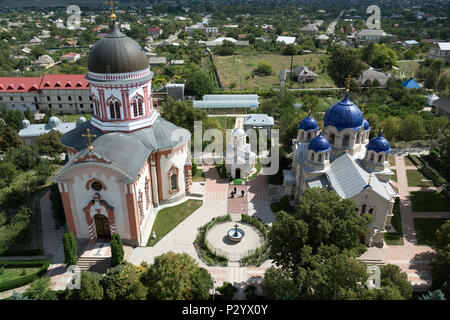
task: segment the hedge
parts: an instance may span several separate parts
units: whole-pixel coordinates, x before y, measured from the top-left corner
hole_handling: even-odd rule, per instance
[[[0,260],[0,267],[12,268],[31,267],[40,267],[38,271],[35,272],[22,277],[7,281],[0,282],[0,292],[4,291],[23,286],[35,280],[44,275],[48,268],[50,264],[50,260],[40,260],[18,261],[12,261]]]
[[[29,256],[42,255],[43,253],[44,252],[40,249],[28,249],[24,250],[5,250],[1,251],[0,249],[0,256]]]

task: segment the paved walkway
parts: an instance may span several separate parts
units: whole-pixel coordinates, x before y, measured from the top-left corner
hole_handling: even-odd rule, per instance
[[[228,190],[227,197],[228,195],[227,208],[227,213],[234,214],[240,214],[244,213],[247,214],[248,212],[248,203],[249,199],[248,192],[248,187],[244,185],[230,185],[228,186]],[[233,199],[231,196],[231,192],[233,191],[236,190],[236,194],[235,194]],[[244,191],[244,195],[242,198],[242,191]]]
[[[220,179],[214,166],[203,165],[203,171],[205,172],[206,182],[204,201],[203,205],[180,224],[170,232],[153,247],[138,247],[134,249],[130,255],[129,261],[137,265],[144,261],[149,263],[153,263],[154,257],[170,251],[178,253],[187,253],[197,261],[199,265],[207,269],[215,280],[215,287],[219,287],[226,281],[231,283],[239,288],[236,298],[240,299],[244,298],[243,288],[246,281],[255,281],[256,287],[260,286],[265,269],[271,266],[271,261],[267,261],[260,267],[209,267],[200,259],[193,244],[198,232],[198,228],[206,224],[214,217],[225,215],[228,213],[228,201],[237,199],[228,199],[227,195],[229,188],[229,181]],[[265,221],[274,221],[274,215],[270,209],[269,201],[258,201],[255,197],[261,197],[260,193],[267,193],[267,185],[260,186],[260,184],[265,182],[266,177],[259,178],[259,176],[251,182],[246,193],[248,198],[248,208],[252,208],[247,214],[260,216],[259,208],[265,207],[261,214]],[[250,205],[251,201],[255,203]],[[235,186],[238,188],[243,186]]]
[[[436,254],[434,248],[424,245],[417,245],[417,240],[416,233],[414,229],[414,218],[450,218],[450,212],[436,213],[431,213],[413,212],[409,195],[409,192],[418,190],[425,191],[434,191],[435,187],[409,187],[408,184],[406,170],[418,170],[413,166],[405,166],[404,156],[395,156],[396,163],[395,167],[397,176],[397,183],[394,184],[398,187],[403,234],[403,245],[386,245],[382,248],[368,248],[368,251],[362,256],[375,258],[383,260],[385,263],[398,265],[402,271],[407,273],[409,280],[415,287],[425,289],[431,285],[431,276],[429,264]]]

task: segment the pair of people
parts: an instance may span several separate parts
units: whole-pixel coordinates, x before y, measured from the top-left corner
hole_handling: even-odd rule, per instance
[[[234,198],[234,196],[237,192],[237,188],[235,186],[234,189],[231,193],[231,198]],[[241,197],[244,197],[245,193],[245,191],[243,190],[241,190]]]

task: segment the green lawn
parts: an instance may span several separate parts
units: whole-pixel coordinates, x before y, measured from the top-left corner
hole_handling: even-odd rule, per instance
[[[388,160],[389,160],[389,164],[392,166],[395,166],[395,156],[389,155]]]
[[[217,120],[220,125],[221,128],[224,129],[232,129],[235,127],[235,123],[236,117],[231,117],[219,116],[215,116],[217,117],[212,117]]]
[[[392,226],[393,226],[396,231],[396,233],[386,233],[384,238],[387,244],[390,245],[403,245],[403,239],[402,224],[401,215],[399,207],[399,202],[398,197],[394,206],[393,211],[394,216],[391,219]]]
[[[395,181],[396,183],[397,181],[396,169],[391,169],[391,170],[394,174],[395,175],[391,176],[391,180]]]
[[[195,211],[202,206],[203,201],[199,200],[192,200],[190,199],[185,202],[175,206],[162,209],[158,213],[151,232],[152,236],[154,231],[156,234],[156,239],[152,239],[151,236],[146,246],[152,246],[155,244],[185,219],[191,214]]]
[[[413,162],[406,156],[404,158],[405,165],[408,166],[415,166]]]
[[[393,73],[400,77],[407,79],[410,77],[414,77],[416,74],[417,70],[419,66],[419,62],[417,61],[403,61],[397,63],[399,68],[401,69],[397,70],[394,70]]]
[[[416,234],[417,240],[417,245],[427,245],[434,246],[436,241],[435,236],[436,230],[448,219],[430,218],[414,218],[414,226]]]
[[[406,170],[408,182],[408,186],[411,187],[419,187],[423,185],[423,183],[421,182],[423,179],[428,180],[421,172],[420,170]]]
[[[204,182],[206,181],[205,174],[202,169],[198,168],[197,167],[197,171],[195,175],[193,175],[192,180],[194,182]]]
[[[411,203],[413,212],[450,212],[450,200],[446,198],[443,194],[436,192],[438,191],[430,192],[416,191],[414,192],[410,192]]]
[[[64,115],[58,115],[59,118],[60,116],[61,122],[75,122],[82,116],[86,118],[86,120],[90,120],[92,115],[90,114],[68,114]]]
[[[37,267],[26,267],[24,268],[5,268],[0,270],[0,283],[5,282],[3,281],[8,281],[22,277],[38,271],[41,268]],[[3,269],[3,274],[2,272]]]
[[[268,53],[243,52],[229,56],[224,56],[214,55],[214,63],[217,69],[222,84],[225,89],[230,89],[233,83],[236,90],[253,89],[267,90],[280,86],[280,79],[279,77],[281,69],[289,69],[291,64],[291,57],[278,54]],[[327,56],[324,54],[308,54],[306,55],[298,55],[294,56],[293,63],[294,67],[306,65],[313,71],[318,74],[318,78],[316,82],[306,85],[316,87],[335,87],[334,83],[322,67],[320,67],[320,58]],[[272,67],[272,74],[269,76],[256,76],[252,77],[252,73],[261,61],[268,62]],[[293,87],[300,87],[300,84],[294,83]]]

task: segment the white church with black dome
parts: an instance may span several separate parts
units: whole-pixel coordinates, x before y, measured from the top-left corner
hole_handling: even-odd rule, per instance
[[[391,150],[389,143],[381,134],[369,141],[370,126],[358,106],[350,100],[347,93],[344,99],[332,105],[325,113],[323,130],[320,130],[316,120],[309,115],[299,123],[297,139],[293,140],[293,159],[292,170],[284,170],[284,184],[287,195],[297,202],[301,199],[303,192],[308,188],[317,187],[335,191],[341,198],[353,200],[359,213],[367,213],[372,215],[374,221],[369,225],[365,241],[368,246],[383,246],[383,238],[388,229],[392,228],[391,222],[393,206],[398,195],[389,182],[393,172],[389,169],[388,155]]]

